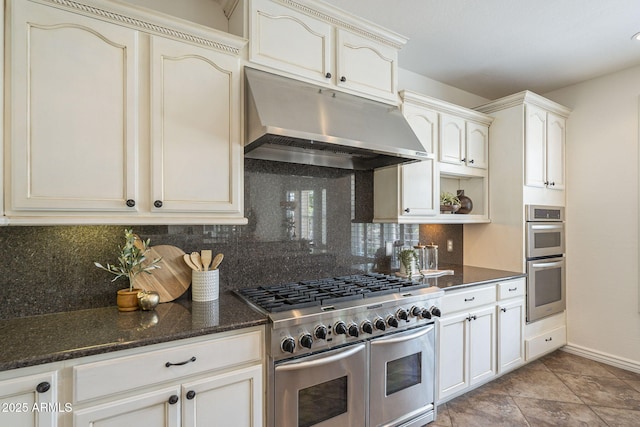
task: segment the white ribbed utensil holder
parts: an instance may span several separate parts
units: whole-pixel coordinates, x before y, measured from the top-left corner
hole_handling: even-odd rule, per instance
[[[192,300],[195,301],[201,302],[217,300],[219,295],[219,270],[204,271],[192,271]]]

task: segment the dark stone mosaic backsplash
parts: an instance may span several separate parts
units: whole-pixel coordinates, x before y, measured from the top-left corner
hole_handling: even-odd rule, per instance
[[[220,268],[221,292],[232,289],[372,271],[387,271],[394,265],[385,248],[401,241],[405,246],[433,242],[440,245],[440,263],[462,264],[462,225],[405,225],[372,223],[372,173],[250,160],[245,160],[245,211],[250,224],[242,226],[133,226],[134,231],[153,245],[167,244],[176,246],[188,253],[208,249],[225,254],[224,261]],[[123,243],[125,226],[0,226],[0,319],[115,305],[115,290],[128,286],[123,278],[112,283],[113,276],[95,267],[92,262],[115,262],[119,248]],[[446,239],[453,239],[455,252],[446,252]],[[182,298],[191,298],[188,291]]]

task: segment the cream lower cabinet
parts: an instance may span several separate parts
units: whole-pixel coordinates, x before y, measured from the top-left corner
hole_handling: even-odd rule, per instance
[[[53,427],[58,425],[59,414],[65,411],[64,403],[60,406],[57,390],[57,372],[52,372],[21,376],[9,379],[0,379],[0,424],[4,426],[19,427]]]
[[[73,425],[77,427],[88,426],[139,426],[143,427],[172,426],[205,426],[230,425],[241,427],[261,427],[263,423],[263,329],[254,329],[244,332],[226,333],[221,337],[206,339],[178,341],[163,348],[149,351],[141,351],[125,356],[106,358],[73,366]]]
[[[442,306],[443,317],[438,320],[439,343],[438,350],[438,401],[442,402],[462,393],[474,386],[488,381],[496,375],[496,331],[495,284],[484,288],[462,291],[452,291],[444,296]]]
[[[525,308],[526,278],[504,282],[497,285],[498,298],[497,311],[497,329],[498,343],[497,364],[498,374],[502,374],[520,366],[525,362],[524,328],[526,315]]]
[[[8,179],[6,183],[5,210],[10,224],[92,223],[244,223],[242,201],[243,174],[241,132],[241,73],[239,53],[245,42],[223,33],[194,29],[183,23],[175,23],[176,28],[166,26],[167,21],[141,9],[129,9],[125,4],[98,0],[85,5],[73,2],[52,6],[25,0],[8,2],[8,57],[9,107],[7,111]],[[130,25],[122,26],[120,18],[131,16]]]

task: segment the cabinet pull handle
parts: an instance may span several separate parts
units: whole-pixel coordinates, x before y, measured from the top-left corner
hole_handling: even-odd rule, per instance
[[[185,361],[177,363],[167,362],[165,364],[166,367],[177,366],[181,366],[191,362],[195,362],[196,361],[196,357],[194,356],[189,359]]]
[[[545,342],[549,342],[552,341],[552,337],[548,337],[550,338],[545,339]]]
[[[465,163],[467,159],[466,160],[466,156],[465,158],[461,159],[461,163]]]
[[[161,200],[158,200],[154,201],[154,207],[159,208],[161,208],[163,206],[163,202]]]
[[[467,319],[469,322],[473,320],[475,320],[478,318],[474,315],[472,316],[470,315]]]
[[[187,392],[186,397],[189,400],[191,400],[195,398],[196,394],[196,392],[192,390],[191,390]]]
[[[134,207],[136,203],[135,200],[131,199],[128,199],[126,202],[126,206],[130,207]]]
[[[404,212],[409,213],[410,212],[410,208],[406,208],[405,207]]]
[[[504,308],[504,307],[500,309],[502,312],[506,312],[507,310],[507,308]]]
[[[549,185],[550,184],[549,181],[545,181],[544,184],[545,185]]]
[[[341,82],[346,82],[346,80],[347,80],[345,76],[342,76],[340,79]]]
[[[47,392],[50,388],[51,387],[50,383],[45,381],[46,382],[42,382],[37,385],[36,390],[39,393],[43,393]]]
[[[472,159],[468,161],[470,162],[468,163],[473,164],[474,162],[474,160]]]
[[[168,400],[168,403],[172,405],[177,403],[179,399],[180,398],[176,395],[172,395]]]
[[[470,302],[475,300],[475,297],[471,297],[473,298],[465,298],[464,301],[466,302]]]
[[[551,187],[552,186],[555,186],[555,182],[550,182]]]
[[[516,291],[517,289],[517,287],[513,288],[509,288],[508,291],[511,292]]]
[[[329,72],[328,72],[325,74],[325,78],[330,79],[332,76],[333,75]]]

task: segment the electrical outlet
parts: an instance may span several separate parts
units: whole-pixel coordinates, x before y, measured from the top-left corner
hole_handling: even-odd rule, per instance
[[[451,239],[447,239],[447,252],[453,252],[453,240]]]

